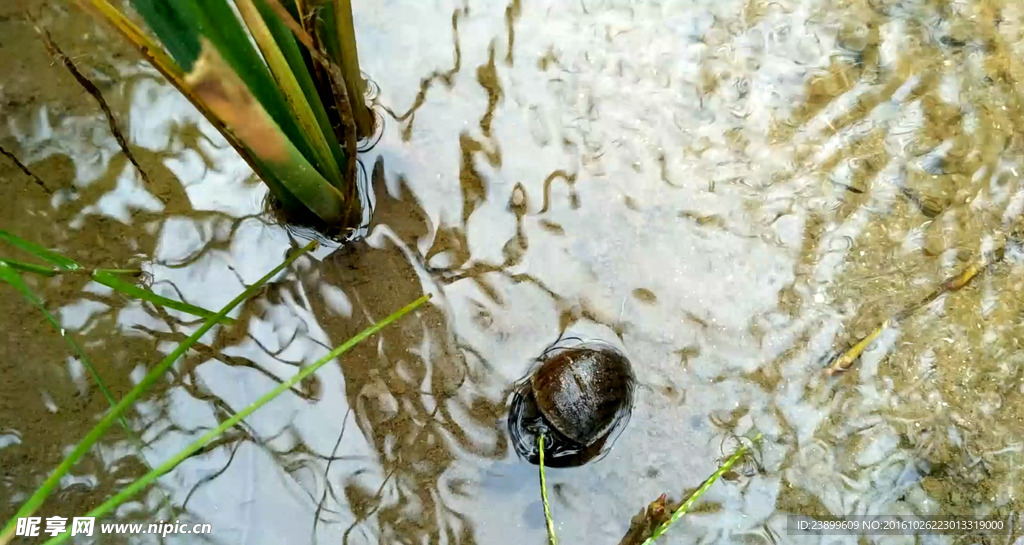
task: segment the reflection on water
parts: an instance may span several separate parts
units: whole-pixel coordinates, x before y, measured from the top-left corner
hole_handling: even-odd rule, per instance
[[[565,543],[617,543],[637,511],[665,492],[672,498],[701,483],[742,433],[764,431],[757,467],[712,487],[698,512],[666,536],[665,543],[786,542],[785,515],[943,513],[1001,516],[1020,509],[1022,386],[1021,261],[1007,258],[959,292],[945,294],[877,340],[849,373],[825,378],[828,355],[861,337],[1002,241],[1023,212],[1020,81],[1024,81],[1024,8],[1013,2],[844,1],[544,2],[396,1],[354,5],[363,66],[381,88],[375,100],[386,119],[383,138],[363,159],[374,180],[374,220],[365,239],[306,260],[239,310],[239,326],[208,334],[130,419],[147,445],[143,456],[115,429],[43,510],[64,517],[86,509],[360,329],[425,292],[435,296],[430,306],[367,342],[191,459],[116,515],[125,520],[198,518],[213,523],[215,541],[226,543],[540,543],[545,535],[534,467],[516,457],[504,428],[507,394],[544,348],[563,335],[609,340],[629,353],[639,383],[632,419],[606,457],[578,468],[553,469],[548,475],[558,532]],[[143,266],[159,293],[215,309],[278,262],[295,235],[261,215],[264,192],[246,166],[184,100],[92,21],[64,5],[43,10],[43,21],[61,46],[104,92],[151,181],[148,186],[123,156],[94,103],[55,65],[15,7],[0,7],[0,106],[6,117],[0,140],[52,189],[47,193],[5,158],[0,158],[0,226],[54,247],[85,264]],[[7,517],[105,408],[105,402],[32,308],[3,289],[4,340],[0,355],[0,516]],[[76,277],[32,281],[119,395],[196,325],[189,317],[122,298]]]

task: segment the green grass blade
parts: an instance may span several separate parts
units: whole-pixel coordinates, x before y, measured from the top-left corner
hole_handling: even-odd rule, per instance
[[[167,460],[88,513],[83,516],[99,518],[110,512],[126,500],[143,490],[161,476],[173,469],[185,459],[201,449],[229,429],[239,423],[254,412],[316,371],[329,362],[348,351],[354,346],[425,303],[430,298],[429,294],[421,297],[380,321],[367,328],[312,364],[302,369],[290,378],[279,384],[247,407],[236,413]],[[46,541],[43,545],[55,545],[65,541],[71,536],[69,530]]]
[[[164,297],[120,279],[117,275],[135,273],[139,271],[122,269],[97,269],[92,272],[92,279],[126,295],[147,301],[173,309],[205,318],[213,316],[213,312],[193,305]],[[81,265],[76,262],[6,231],[0,229],[0,238],[22,249],[40,257],[61,268],[57,269],[7,258],[0,258],[0,264],[4,264],[13,269],[49,277],[69,271],[89,272],[82,270]],[[233,319],[225,318],[222,323],[229,324],[233,323]],[[20,287],[14,286],[24,293]]]
[[[41,299],[36,295],[15,270],[6,263],[0,262],[0,279],[12,286],[18,291],[34,306],[42,313],[44,317],[57,331],[71,352],[77,356],[92,376],[97,385],[112,407],[116,406],[117,401],[81,347],[69,336],[65,330],[52,314],[47,310]],[[133,439],[138,440],[123,418],[118,419],[119,423]]]
[[[81,268],[78,263],[64,256],[24,239],[5,230],[0,229],[0,239],[22,250],[32,254],[64,270],[75,270]]]
[[[61,273],[61,271],[46,266],[29,263],[18,260],[7,258],[0,258],[0,263],[4,264],[13,269],[23,272],[27,272],[44,276],[51,277]]]
[[[666,532],[670,527],[673,524],[686,514],[696,501],[724,474],[740,459],[744,456],[749,449],[749,445],[743,444],[732,456],[707,479],[674,511],[669,520],[657,527],[650,537],[643,542],[642,545],[652,545],[655,540]],[[752,441],[757,442],[764,436],[761,432]]]
[[[264,285],[298,258],[317,246],[316,242],[312,241],[300,250],[293,252],[279,265],[246,289],[221,309],[216,315],[209,318],[192,334],[158,364],[130,391],[113,407],[97,423],[48,477],[40,487],[26,500],[0,533],[0,545],[6,544],[12,537],[19,517],[26,517],[37,510],[58,485],[60,480],[95,443],[112,424],[117,419],[166,372],[168,368],[207,332],[233,309],[261,289]]]
[[[291,33],[269,9],[258,10],[253,0],[235,0],[235,4],[261,52],[286,102],[287,107],[300,128],[300,133],[313,155],[308,158],[327,179],[336,185],[341,183],[341,171],[330,148],[326,137],[298,78],[300,73],[309,77],[305,63],[298,65],[299,74],[294,69],[293,61],[287,57],[283,49],[290,44],[298,61],[302,61]],[[266,20],[263,13],[269,13],[272,19]]]
[[[104,270],[96,270],[92,276],[94,281],[111,288],[123,294],[169,308],[204,318],[215,317],[216,313],[200,307],[161,296],[147,289],[141,288],[134,284],[122,280],[116,275]],[[223,317],[219,322],[225,324],[234,324],[234,320],[228,317]]]

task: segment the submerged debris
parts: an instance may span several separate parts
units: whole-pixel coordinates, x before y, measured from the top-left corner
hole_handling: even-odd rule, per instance
[[[825,371],[829,376],[844,372],[852,367],[862,354],[884,331],[895,327],[917,310],[929,304],[945,293],[953,292],[963,288],[973,279],[990,266],[1002,260],[1005,254],[1006,246],[1001,246],[993,251],[984,254],[959,274],[946,280],[928,295],[918,302],[903,309],[892,316],[837,357]],[[1011,240],[1008,245],[1014,244]]]

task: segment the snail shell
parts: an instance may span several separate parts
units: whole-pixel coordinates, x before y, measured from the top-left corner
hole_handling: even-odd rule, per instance
[[[629,362],[625,356],[610,346],[599,342],[549,348],[540,358],[533,373],[517,384],[512,394],[508,417],[508,427],[513,446],[520,456],[535,464],[539,462],[537,435],[545,435],[546,465],[554,467],[571,467],[581,465],[606,453],[609,441],[628,419],[631,409],[635,382]]]
[[[530,380],[533,396],[546,422],[567,439],[583,447],[590,446],[606,435],[612,427],[631,408],[634,378],[629,361],[619,352],[610,348],[584,348],[565,349],[546,359]]]

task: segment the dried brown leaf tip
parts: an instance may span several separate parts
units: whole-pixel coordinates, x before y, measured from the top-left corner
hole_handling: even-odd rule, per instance
[[[631,519],[629,528],[619,545],[639,545],[652,535],[655,529],[670,519],[672,512],[668,504],[667,494],[663,493],[639,512]]]

